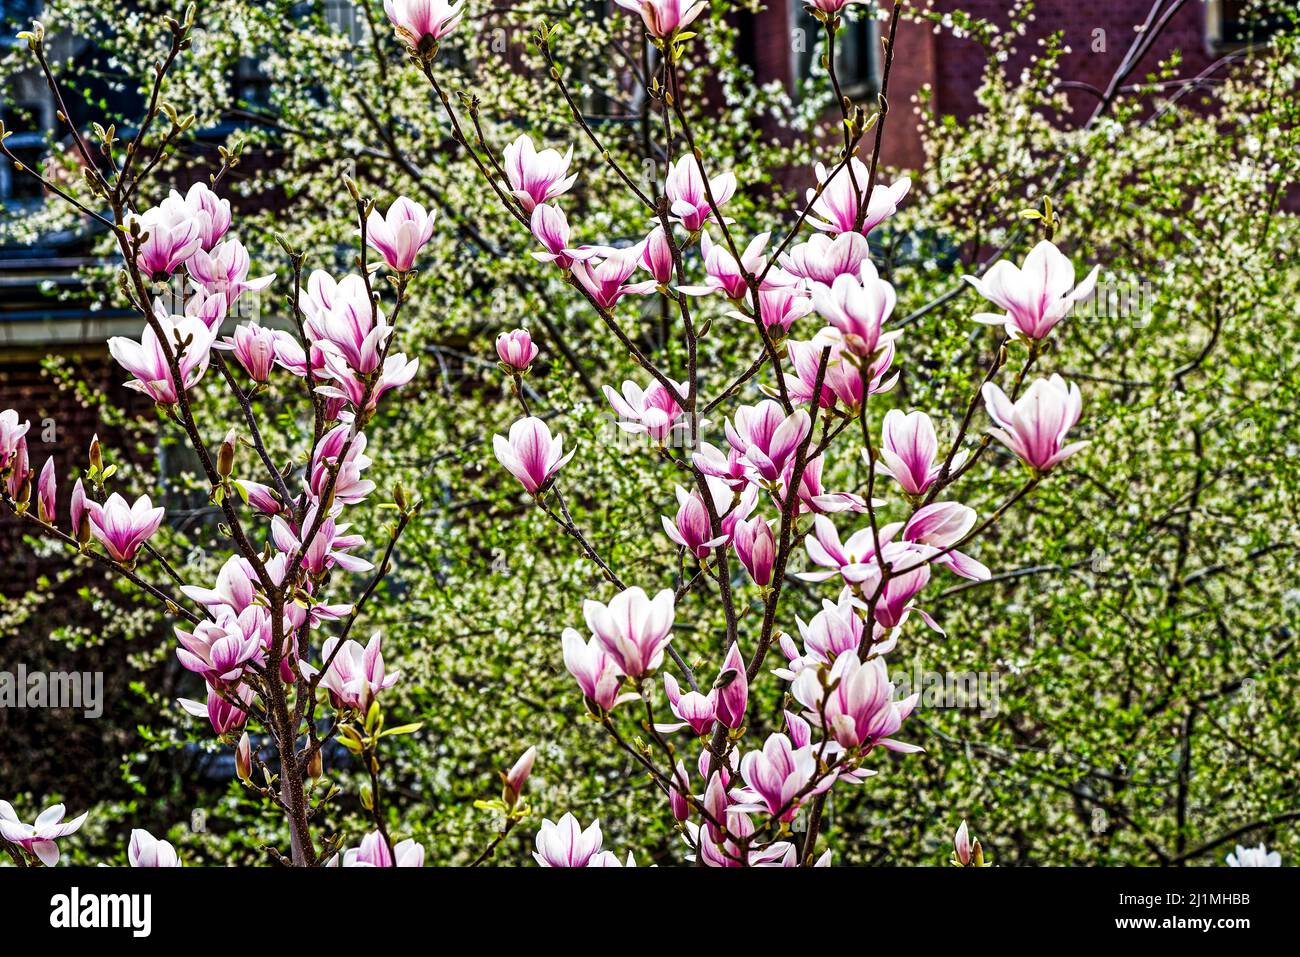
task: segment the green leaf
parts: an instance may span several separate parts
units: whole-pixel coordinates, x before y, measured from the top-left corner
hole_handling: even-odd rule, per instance
[[[411,734],[417,731],[422,727],[422,723],[418,722],[399,726],[382,731],[379,736]]]

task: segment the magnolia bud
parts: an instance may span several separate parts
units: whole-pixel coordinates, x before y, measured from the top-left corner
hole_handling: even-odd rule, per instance
[[[237,776],[243,781],[247,783],[251,781],[251,744],[248,733],[244,732],[238,742],[235,754]]]
[[[97,434],[92,436],[89,451],[89,459],[92,470],[97,473],[102,471],[103,467],[103,463],[100,445]]]
[[[217,459],[217,472],[223,478],[228,478],[233,470],[235,455],[237,436],[236,430],[232,428],[223,441],[219,449]]]
[[[323,774],[323,762],[321,750],[317,749],[312,754],[308,763],[307,772],[310,778],[314,780],[319,780]]]
[[[518,759],[509,771],[503,775],[503,800],[508,806],[513,807],[519,799],[522,789],[530,774],[536,757],[536,746],[530,746]]]
[[[686,821],[690,816],[689,804],[684,794],[679,788],[688,780],[685,765],[678,760],[673,778],[674,786],[670,787],[669,793],[670,807],[674,819],[680,822]]]

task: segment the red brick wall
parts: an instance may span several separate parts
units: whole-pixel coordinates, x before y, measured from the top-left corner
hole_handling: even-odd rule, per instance
[[[33,425],[27,436],[31,468],[36,474],[52,455],[58,477],[58,507],[61,528],[68,529],[68,509],[73,481],[85,467],[90,438],[98,432],[108,445],[114,444],[96,409],[81,404],[73,393],[60,387],[43,372],[39,356],[0,356],[0,409],[12,408]],[[36,560],[22,542],[18,520],[6,515],[0,517],[0,595],[12,596],[28,589],[40,574],[48,574],[67,563],[59,560]],[[80,379],[98,391],[105,391],[121,402],[129,402],[132,409],[141,407],[135,394],[121,388],[122,371],[110,362],[106,354],[96,351],[70,358]],[[52,420],[53,441],[45,442],[43,434],[45,420]]]
[[[932,90],[931,104],[939,113],[967,117],[976,112],[976,95],[987,61],[982,47],[975,39],[954,37],[948,29],[937,33],[927,24],[904,21],[900,23],[891,81],[891,114],[883,157],[887,165],[914,169],[922,160],[921,143],[915,120],[915,95],[926,85]],[[1062,59],[1061,78],[1105,88],[1137,34],[1136,30],[1152,8],[1152,0],[1039,0],[1029,35],[1022,39],[1008,68],[1014,75],[1038,49],[1037,38],[1061,31],[1071,52]],[[800,0],[771,0],[762,11],[751,16],[743,40],[749,47],[748,56],[762,81],[779,78],[788,83],[792,77],[789,4]],[[1151,52],[1139,63],[1130,80],[1139,80],[1175,49],[1182,53],[1181,77],[1195,75],[1216,59],[1207,49],[1204,0],[1193,0],[1182,7],[1165,28]],[[934,0],[933,8],[941,13],[961,10],[1004,26],[1007,22],[1006,0]],[[1084,120],[1097,99],[1083,90],[1069,93],[1076,118]]]

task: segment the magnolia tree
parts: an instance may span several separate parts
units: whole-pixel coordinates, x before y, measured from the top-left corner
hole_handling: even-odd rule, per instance
[[[525,329],[501,334],[496,354],[521,413],[492,443],[496,458],[609,586],[565,621],[552,622],[555,656],[573,675],[589,718],[650,777],[686,844],[685,857],[707,866],[811,866],[832,860],[822,812],[833,789],[869,787],[885,752],[916,753],[906,726],[918,696],[896,696],[885,661],[916,628],[943,629],[924,608],[927,586],[946,575],[979,582],[992,574],[974,555],[979,538],[1084,445],[1070,437],[1083,408],[1079,388],[1059,376],[1033,377],[1056,326],[1093,290],[1097,269],[1082,275],[1052,240],[1059,223],[1049,204],[1034,215],[1046,234],[1018,266],[1004,261],[966,279],[987,304],[976,317],[1000,337],[955,422],[937,426],[925,409],[880,409],[906,354],[908,336],[890,323],[896,292],[871,259],[871,233],[905,202],[910,181],[881,182],[879,166],[899,4],[888,21],[881,97],[871,110],[841,94],[834,56],[844,3],[813,4],[828,41],[824,63],[843,121],[796,209],[772,208],[773,231],[741,237],[724,209],[746,186],[696,138],[707,109],[684,95],[683,59],[709,23],[705,3],[619,0],[644,25],[648,48],[643,94],[655,105],[654,137],[670,161],[662,178],[621,165],[586,119],[551,44],[561,24],[542,24],[533,40],[580,137],[602,156],[639,216],[586,243],[565,214],[572,142],[546,148],[527,132],[500,148],[487,137],[477,96],[449,93],[439,53],[454,42],[464,5],[393,0],[385,8],[417,82],[427,83],[452,132],[519,233],[514,254],[558,275],[641,370],[638,379],[601,385],[626,443],[658,459],[678,509],[641,533],[650,549],[673,555],[674,581],[650,581],[613,566],[571,513],[562,478],[582,461],[534,410],[525,378],[540,351]],[[124,497],[97,441],[79,478],[29,463],[22,410],[0,412],[0,504],[29,527],[119,574],[156,602],[175,627],[179,663],[203,679],[207,700],[181,702],[234,751],[239,780],[287,825],[289,846],[266,851],[287,864],[421,865],[424,848],[392,834],[383,789],[383,738],[418,731],[418,724],[388,725],[379,699],[401,676],[385,670],[379,633],[363,645],[351,635],[421,505],[399,485],[380,503],[365,432],[385,394],[410,382],[418,364],[394,347],[403,306],[436,279],[416,274],[417,257],[434,232],[434,216],[405,196],[381,209],[349,179],[357,237],[353,272],[340,276],[309,267],[303,252],[281,239],[287,274],[256,277],[221,186],[240,155],[225,149],[212,176],[140,209],[151,177],[194,120],[166,104],[167,73],[188,48],[193,14],[167,21],[171,38],[136,133],[123,145],[111,124],[84,138],[60,112],[83,165],[76,189],[35,173],[47,189],[111,232],[119,251],[118,293],[144,322],[139,339],[111,339],[111,356],[197,454],[229,554],[215,582],[189,582],[150,541],[166,516],[146,495]],[[603,848],[600,826],[566,814],[536,831],[536,860],[551,867],[633,863]],[[364,771],[360,799],[374,823],[369,834],[333,835],[320,822],[340,788],[323,776],[326,744],[341,743]],[[56,862],[58,840],[82,825],[54,806],[27,825],[4,803],[0,827],[14,863]],[[474,861],[484,862],[529,812],[521,793],[537,752],[530,748],[502,777],[499,830]],[[754,356],[735,376],[709,369],[702,342],[713,325],[736,320]],[[277,463],[261,433],[267,411],[298,402],[311,442]],[[288,309],[284,328],[247,320],[220,334],[248,301],[278,282]],[[195,413],[197,393],[215,383],[233,396],[236,422],[203,422]],[[642,310],[666,314],[676,349],[652,358],[638,333]],[[350,514],[379,507],[395,513],[384,543],[348,534]],[[963,487],[1003,484],[1007,470],[1021,471],[1000,503],[982,515],[960,501]],[[132,864],[176,864],[173,847],[134,830],[127,855]],[[828,462],[861,459],[862,487],[823,488]],[[800,588],[824,588],[822,609],[805,623],[783,599]],[[41,25],[21,35],[57,96]],[[963,824],[954,841],[955,864],[987,863]],[[74,482],[70,515],[56,514],[57,485]]]

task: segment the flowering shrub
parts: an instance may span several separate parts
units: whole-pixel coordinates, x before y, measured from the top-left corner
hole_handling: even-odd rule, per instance
[[[544,625],[551,660],[568,668],[592,723],[648,775],[693,858],[714,866],[829,862],[824,810],[834,794],[866,790],[892,750],[907,776],[916,696],[895,694],[886,662],[924,627],[943,633],[928,598],[1011,567],[1005,545],[992,572],[979,541],[1079,453],[1080,388],[1058,375],[1033,376],[1095,280],[1095,269],[1078,284],[1072,259],[1046,239],[1023,259],[968,278],[987,304],[977,320],[1002,327],[951,424],[937,405],[882,407],[910,355],[927,351],[924,335],[895,316],[897,275],[882,260],[876,228],[908,213],[909,181],[884,182],[876,167],[886,117],[846,104],[841,151],[802,172],[810,193],[794,210],[764,211],[770,231],[744,237],[726,215],[752,186],[695,137],[705,110],[685,96],[685,58],[711,22],[702,5],[633,4],[657,44],[647,87],[668,167],[661,181],[645,180],[610,156],[607,173],[628,195],[605,206],[565,205],[583,181],[571,168],[572,145],[541,126],[494,150],[473,97],[453,98],[440,50],[457,42],[460,7],[391,3],[388,14],[459,144],[517,232],[505,254],[565,284],[637,368],[634,380],[596,374],[620,429],[662,466],[655,498],[677,503],[636,530],[645,547],[676,560],[673,581],[630,570],[607,556],[601,531],[580,526],[571,481],[592,452],[569,428],[552,430],[527,371],[556,357],[523,330],[502,333],[495,350],[520,414],[501,423],[492,448],[505,471],[606,582],[606,590]],[[415,292],[436,295],[437,279],[410,272],[433,224],[417,202],[396,198],[385,217],[356,194],[359,261],[346,278],[306,269],[290,243],[292,331],[243,323],[222,343],[213,328],[240,297],[259,293],[245,250],[218,225],[223,201],[201,184],[138,215],[158,224],[158,240],[124,207],[126,291],[147,325],[140,339],[116,343],[113,357],[189,439],[196,391],[220,375],[237,402],[240,427],[212,429],[213,498],[231,532],[229,554],[211,590],[177,579],[170,594],[139,574],[157,527],[152,501],[115,498],[93,453],[82,498],[89,538],[74,515],[63,544],[103,558],[165,605],[180,593],[179,660],[208,687],[207,701],[186,703],[234,743],[241,781],[290,822],[290,860],[380,866],[423,861],[422,851],[389,835],[393,815],[381,800],[379,698],[411,679],[385,669],[379,636],[363,646],[348,635],[374,595],[417,506],[396,492],[397,527],[352,607],[336,594],[348,577],[370,571],[365,544],[346,525],[377,499],[366,471],[392,453],[365,441],[384,392],[410,383],[415,363],[387,353],[399,312]],[[336,841],[297,831],[294,808],[313,810],[323,744],[334,738],[350,747],[371,780],[362,796],[375,830]],[[289,470],[278,469],[248,407],[295,378],[303,385],[314,433]],[[539,863],[618,865],[591,810],[543,823],[534,838]],[[58,532],[46,471],[25,491],[31,468],[12,439],[11,510]],[[135,285],[177,275],[201,287],[193,314],[157,313]],[[549,26],[536,39],[563,102],[574,104]],[[642,320],[655,312],[668,315],[673,342],[658,354],[646,348]],[[502,801],[484,802],[511,830],[527,812],[509,775]],[[724,374],[714,343],[725,334],[732,350],[751,338],[752,361]],[[811,621],[797,619],[800,589],[825,583]],[[572,137],[606,158],[602,142],[575,110]],[[267,759],[241,734],[249,718],[275,742]],[[984,860],[960,832],[953,851],[960,864]],[[371,275],[392,277],[391,291],[371,289]],[[384,260],[381,274],[368,271],[367,248]],[[832,42],[841,24],[829,10],[823,21]]]

